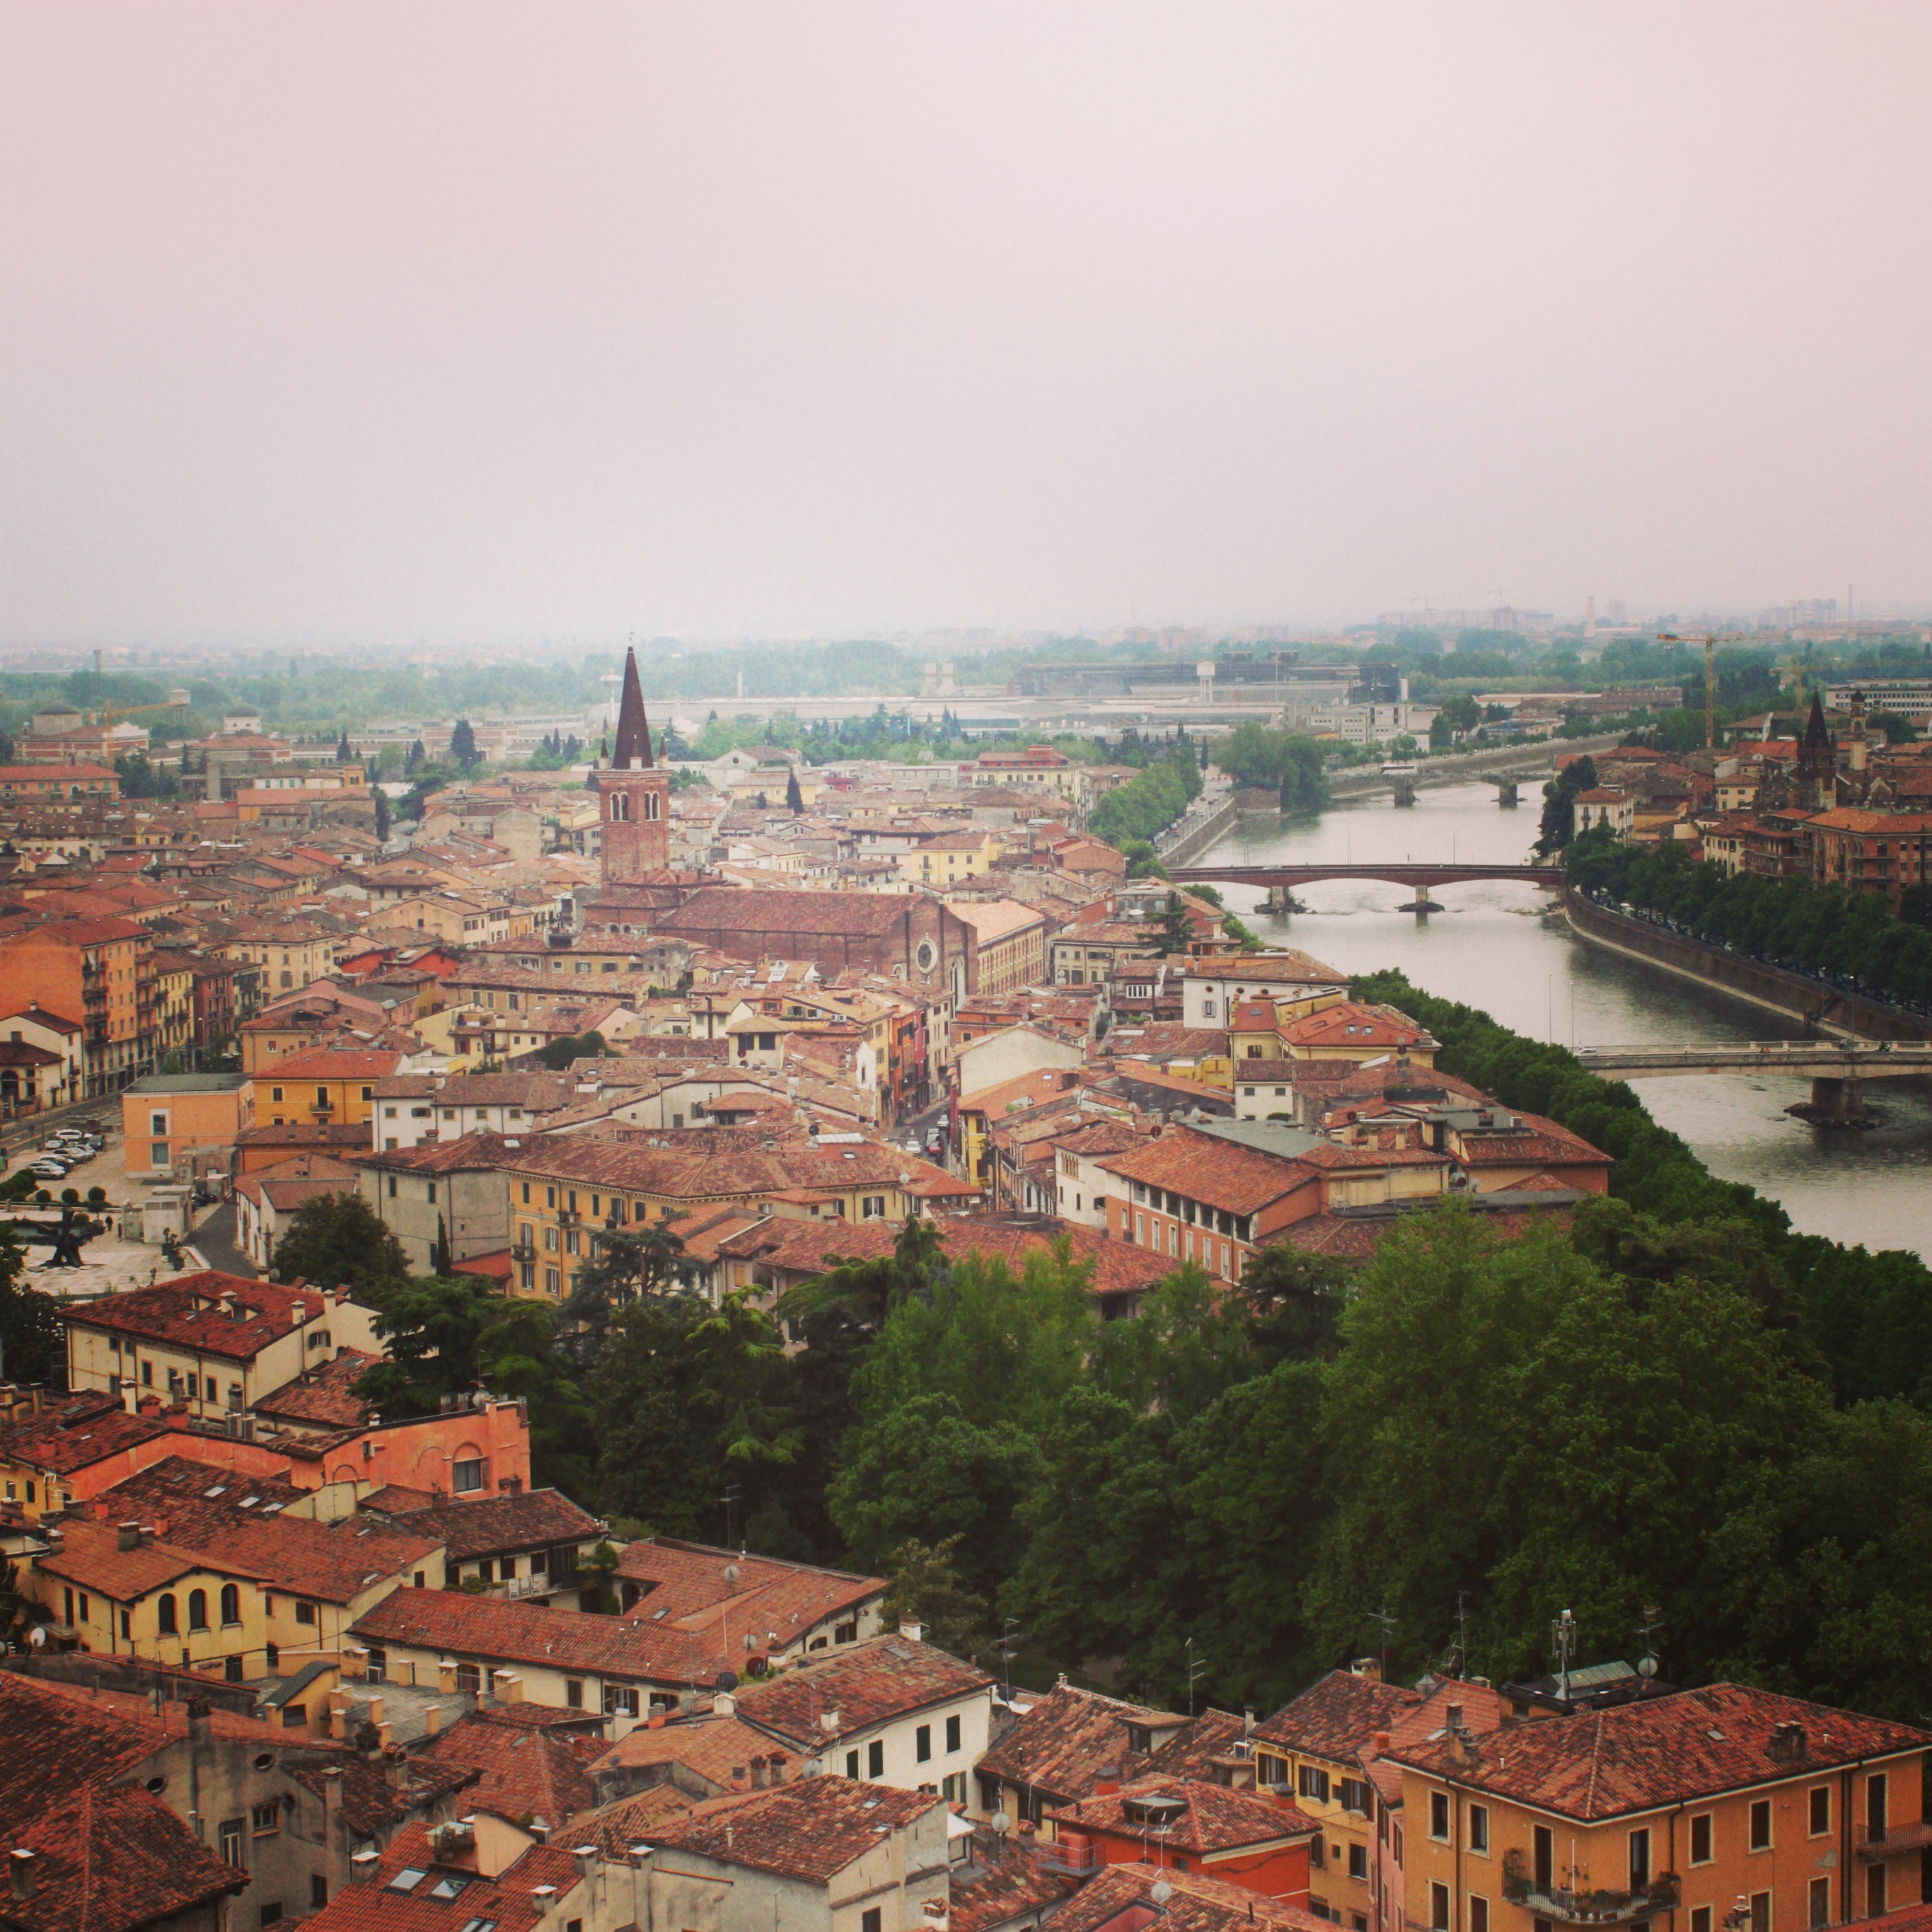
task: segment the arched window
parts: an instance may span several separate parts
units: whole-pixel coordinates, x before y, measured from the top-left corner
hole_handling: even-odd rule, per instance
[[[660,799],[656,791],[645,794],[644,801],[644,817],[649,820],[656,820],[660,817]]]
[[[176,1598],[172,1593],[164,1593],[158,1600],[158,1629],[160,1634],[176,1635],[178,1631]]]
[[[628,821],[631,816],[629,797],[627,794],[620,791],[611,793],[609,800],[609,818],[614,822]]]
[[[188,1625],[190,1630],[205,1630],[208,1628],[206,1592],[197,1588],[190,1592],[188,1598]]]
[[[220,1593],[220,1617],[224,1626],[238,1624],[241,1622],[239,1592],[237,1586],[232,1583],[223,1586]]]

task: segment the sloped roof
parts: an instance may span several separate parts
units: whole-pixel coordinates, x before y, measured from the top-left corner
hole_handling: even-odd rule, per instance
[[[1390,1747],[1385,1757],[1411,1768],[1453,1775],[1459,1783],[1586,1822],[1711,1796],[1773,1780],[1816,1774],[1837,1767],[1932,1745],[1932,1732],[1738,1684],[1722,1684],[1516,1727],[1480,1742],[1474,1766],[1457,1755],[1450,1739]],[[1798,1725],[1796,1750],[1788,1759],[1773,1757],[1770,1744],[1780,1724]]]
[[[1328,1673],[1256,1727],[1256,1739],[1345,1763],[1352,1762],[1378,1731],[1392,1731],[1404,1712],[1422,1703],[1421,1694],[1411,1688],[1337,1669]]]
[[[1171,1799],[1182,1806],[1161,1839],[1169,1851],[1211,1855],[1315,1834],[1321,1828],[1317,1821],[1285,1801],[1204,1780],[1155,1773],[1132,1780],[1118,1790],[1060,1807],[1049,1814],[1063,1828],[1120,1835],[1141,1836],[1145,1821],[1131,1808],[1136,1799]]]
[[[1129,1725],[1168,1729],[1185,1723],[1179,1716],[1120,1700],[1063,1684],[1036,1701],[978,1761],[979,1773],[1036,1788],[1058,1799],[1073,1801],[1090,1796],[1098,1774],[1110,1768],[1118,1774],[1131,1762],[1138,1762],[1129,1750]]]
[[[787,1784],[777,1789],[722,1798],[696,1806],[683,1821],[669,1825],[659,1838],[660,1846],[821,1886],[878,1846],[881,1832],[906,1827],[944,1803],[940,1798],[827,1775]]]
[[[0,1457],[16,1464],[63,1474],[85,1468],[166,1432],[164,1425],[148,1417],[128,1414],[118,1399],[101,1391],[87,1391],[53,1404],[38,1415],[0,1430]]]
[[[426,1507],[392,1508],[398,1528],[443,1545],[452,1562],[562,1543],[579,1544],[602,1534],[604,1526],[556,1489],[537,1489],[517,1493],[478,1497],[476,1500],[440,1498]],[[366,1513],[373,1507],[373,1498],[362,1506]]]
[[[590,1755],[578,1742],[536,1728],[516,1729],[478,1721],[467,1715],[425,1745],[418,1755],[434,1762],[480,1773],[477,1783],[466,1790],[466,1808],[488,1810],[513,1821],[527,1816],[542,1819],[554,1828],[565,1826],[574,1815],[590,1808],[595,1794],[586,1770]]]
[[[922,1642],[894,1634],[829,1654],[818,1652],[776,1678],[748,1684],[737,1694],[737,1711],[741,1719],[802,1750],[875,1728],[896,1718],[950,1700],[965,1699],[986,1691],[994,1680],[977,1666]],[[836,1712],[840,1720],[836,1732],[821,1723],[821,1717]]]
[[[1109,1865],[1057,1911],[1050,1921],[1054,1932],[1103,1932],[1124,1919],[1130,1912],[1144,1912],[1162,1932],[1246,1932],[1257,1926],[1264,1932],[1331,1932],[1334,1922],[1239,1884],[1212,1879],[1198,1873],[1137,1863]],[[1154,1900],[1156,1886],[1166,1887],[1162,1900]]]
[[[226,1360],[248,1360],[308,1320],[321,1318],[328,1305],[320,1290],[299,1290],[214,1270],[204,1270],[145,1288],[104,1297],[58,1311],[62,1319],[74,1324],[136,1336],[144,1340],[184,1346]],[[224,1297],[230,1299],[243,1316],[238,1320],[224,1312],[220,1304]]]

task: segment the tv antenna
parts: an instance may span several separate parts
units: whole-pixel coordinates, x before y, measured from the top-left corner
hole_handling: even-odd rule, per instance
[[[1394,1614],[1388,1610],[1384,1595],[1382,1609],[1366,1612],[1366,1620],[1376,1623],[1379,1628],[1381,1642],[1379,1659],[1383,1680],[1387,1682],[1388,1673],[1389,1637],[1397,1621]]]
[[[998,1648],[1003,1664],[1004,1700],[1010,1705],[1012,1694],[1010,1666],[1012,1658],[1018,1648],[1018,1620],[1009,1617],[1005,1618]]]
[[[1566,1703],[1569,1701],[1570,1672],[1576,1645],[1577,1627],[1571,1610],[1565,1607],[1551,1625],[1552,1642],[1558,1660],[1558,1685],[1559,1697]]]
[[[1636,1668],[1643,1678],[1648,1680],[1654,1678],[1659,1668],[1659,1660],[1655,1654],[1651,1640],[1653,1631],[1661,1625],[1663,1621],[1660,1606],[1646,1604],[1643,1611],[1644,1621],[1637,1633],[1645,1646]]]
[[[1468,1591],[1460,1588],[1456,1593],[1456,1606],[1454,1616],[1456,1633],[1445,1659],[1445,1675],[1460,1679],[1466,1676],[1468,1654],[1467,1640],[1467,1624],[1468,1618]]]
[[[1191,1636],[1186,1640],[1185,1648],[1187,1668],[1188,1714],[1191,1721],[1196,1715],[1195,1687],[1199,1678],[1205,1674],[1207,1666],[1204,1662],[1196,1660],[1195,1640]]]

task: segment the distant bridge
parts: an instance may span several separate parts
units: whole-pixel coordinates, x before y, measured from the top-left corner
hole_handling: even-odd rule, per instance
[[[1336,880],[1379,880],[1413,887],[1417,910],[1430,910],[1430,888],[1468,882],[1501,880],[1526,882],[1544,890],[1561,890],[1564,880],[1559,865],[1387,864],[1365,862],[1323,864],[1214,866],[1172,868],[1170,876],[1174,882],[1240,885],[1262,889],[1273,896],[1300,886]]]
[[[1875,1124],[1859,1102],[1860,1084],[1866,1079],[1932,1075],[1932,1042],[1859,1040],[1756,1042],[1740,1046],[1617,1046],[1576,1049],[1576,1057],[1586,1071],[1605,1077],[1635,1078],[1721,1074],[1786,1075],[1811,1078],[1811,1100],[1786,1111],[1828,1127],[1863,1126]]]
[[[1742,1073],[1796,1075],[1819,1078],[1861,1079],[1932,1074],[1932,1042],[1799,1040],[1760,1042],[1736,1046],[1616,1046],[1576,1048],[1576,1057],[1586,1070],[1598,1074],[1628,1078]]]

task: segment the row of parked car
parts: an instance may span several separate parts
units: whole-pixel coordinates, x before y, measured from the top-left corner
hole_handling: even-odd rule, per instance
[[[72,1169],[92,1159],[105,1146],[104,1137],[96,1127],[84,1126],[61,1129],[47,1138],[28,1170],[38,1179],[46,1180],[64,1178]]]

